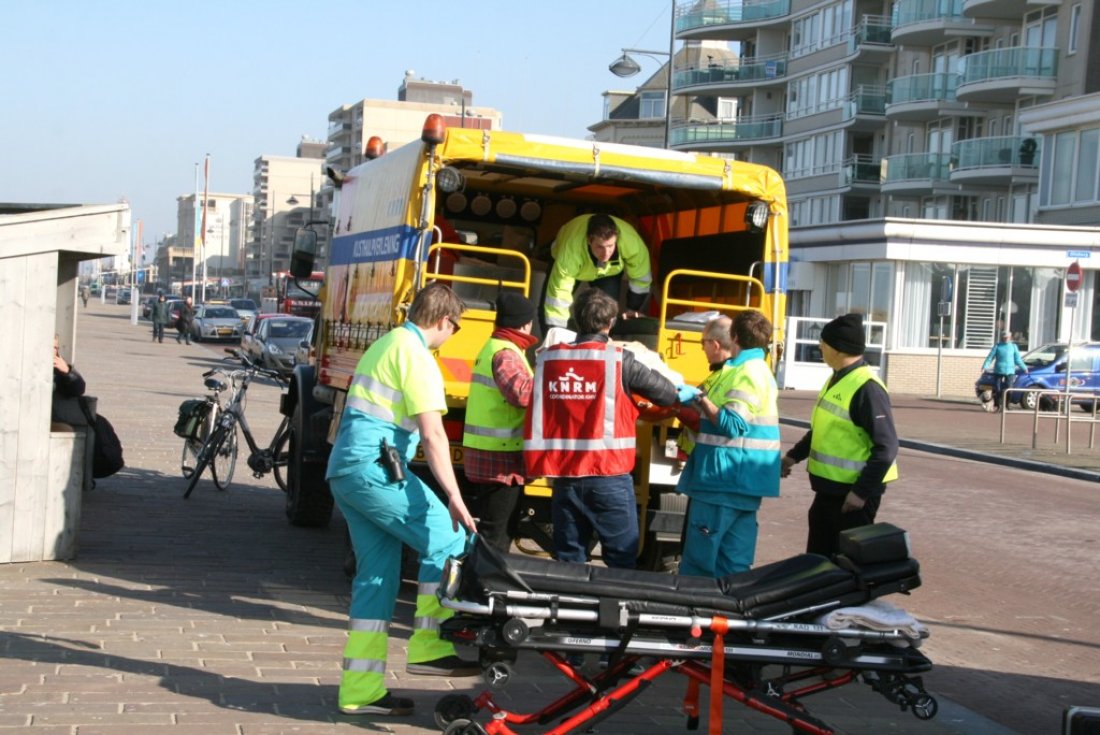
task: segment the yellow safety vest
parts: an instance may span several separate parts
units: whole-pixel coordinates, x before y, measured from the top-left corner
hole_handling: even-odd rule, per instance
[[[885,387],[865,364],[853,370],[831,387],[826,383],[819,394],[811,419],[811,444],[808,465],[808,473],[827,479],[846,484],[854,484],[861,474],[871,453],[872,443],[867,433],[852,422],[850,415],[850,404],[855,393],[868,381],[874,381]],[[895,461],[882,479],[883,484],[898,479],[897,465]]]
[[[463,446],[480,450],[510,452],[523,450],[523,424],[526,411],[507,402],[494,379],[492,365],[494,356],[501,350],[509,349],[520,355],[529,376],[532,372],[523,352],[512,342],[506,339],[490,338],[477,356],[472,374],[463,435]]]

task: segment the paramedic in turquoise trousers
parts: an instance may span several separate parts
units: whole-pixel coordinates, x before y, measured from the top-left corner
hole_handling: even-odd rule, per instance
[[[758,527],[756,515],[763,497],[778,497],[780,488],[781,448],[777,403],[778,389],[765,355],[773,330],[767,318],[756,310],[738,312],[731,325],[732,355],[696,401],[701,414],[700,427],[677,488],[690,497],[679,574],[718,578],[750,569],[754,561]]]
[[[413,631],[409,641],[406,671],[414,675],[469,676],[481,673],[479,665],[457,658],[453,644],[439,638],[439,624],[453,613],[440,605],[436,593],[445,560],[464,551],[467,530],[473,532],[476,526],[461,498],[442,421],[446,408],[443,378],[432,353],[459,329],[463,303],[448,286],[434,284],[420,291],[409,308],[406,322],[374,342],[359,361],[351,384],[326,473],[334,497],[347,522],[357,559],[357,571],[352,587],[348,640],[345,648],[338,704],[344,714],[411,715],[414,702],[386,691],[385,669],[389,626],[399,589],[402,542],[416,551],[421,559]],[[429,467],[450,502],[445,507],[432,490],[406,466],[422,441]],[[399,451],[404,479],[394,479],[393,468],[383,463],[383,443]]]

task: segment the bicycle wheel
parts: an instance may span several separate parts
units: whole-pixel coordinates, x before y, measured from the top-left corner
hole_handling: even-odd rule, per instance
[[[212,472],[215,485],[221,490],[225,490],[231,481],[234,473],[238,452],[238,434],[236,422],[234,420],[227,430],[226,436],[214,454],[212,465]]]
[[[285,418],[273,443],[272,467],[275,479],[280,489],[286,492],[287,488],[286,476],[289,457],[289,433],[288,429],[289,417]]]
[[[217,426],[198,454],[194,471],[189,479],[188,486],[183,496],[185,500],[190,496],[202,474],[211,463],[225,438],[226,430],[223,426]]]
[[[190,479],[197,464],[197,458],[200,451],[211,431],[216,411],[210,410],[196,429],[194,436],[184,439],[181,457],[181,471],[184,479]]]

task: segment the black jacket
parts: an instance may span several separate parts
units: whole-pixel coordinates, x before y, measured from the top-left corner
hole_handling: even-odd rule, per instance
[[[86,382],[71,364],[70,369],[68,373],[63,373],[55,368],[53,374],[54,393],[57,397],[66,398],[76,398],[84,395],[86,388]]]
[[[677,387],[670,381],[658,372],[652,370],[636,360],[632,351],[623,349],[622,383],[625,390],[629,393],[636,393],[651,401],[658,406],[670,406],[677,403]],[[591,334],[578,337],[577,342],[598,342],[605,343],[609,342],[609,336],[604,334]]]

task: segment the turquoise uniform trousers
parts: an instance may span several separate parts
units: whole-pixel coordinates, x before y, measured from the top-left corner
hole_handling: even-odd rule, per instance
[[[718,578],[734,573],[749,570],[754,562],[758,530],[756,510],[742,510],[726,506],[716,505],[693,497],[690,501],[684,536],[684,546],[678,574]]]

